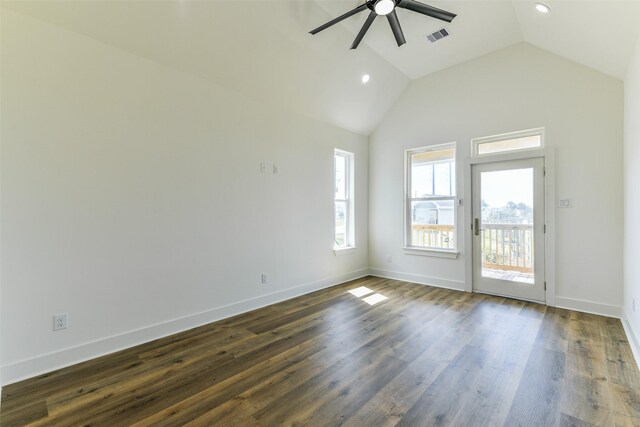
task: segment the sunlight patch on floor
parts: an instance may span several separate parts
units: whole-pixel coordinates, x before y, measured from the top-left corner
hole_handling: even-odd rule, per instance
[[[389,298],[383,295],[378,293],[374,293],[374,291],[370,289],[365,286],[363,286],[350,290],[347,292],[359,298],[363,301],[372,306]]]
[[[369,296],[365,298],[362,300],[366,302],[370,305],[374,305],[378,303],[387,299],[384,295],[377,293],[374,294]]]
[[[365,286],[361,286],[361,287],[350,290],[348,292],[357,297],[360,297],[373,293],[373,291]]]

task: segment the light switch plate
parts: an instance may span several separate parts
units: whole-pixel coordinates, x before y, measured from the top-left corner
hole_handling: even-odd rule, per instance
[[[571,207],[571,203],[570,199],[560,199],[558,205],[559,208],[569,208]]]

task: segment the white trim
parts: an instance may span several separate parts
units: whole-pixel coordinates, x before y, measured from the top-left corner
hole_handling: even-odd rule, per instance
[[[531,227],[534,243],[533,248],[533,256],[537,260],[533,274],[535,283],[525,284],[486,277],[481,273],[481,240],[479,230],[473,231],[473,240],[471,249],[473,266],[472,279],[474,291],[546,303],[544,256],[545,243],[545,226],[544,161],[544,157],[537,157],[510,161],[486,163],[473,165],[472,170],[472,191],[471,198],[474,223],[478,221],[481,208],[481,179],[482,173],[507,170],[530,170],[532,175],[532,185],[531,190],[533,198],[533,212],[534,223]]]
[[[556,307],[561,308],[609,317],[621,318],[622,312],[622,307],[620,306],[600,303],[586,300],[556,296]]]
[[[411,167],[411,159],[410,154],[451,149],[455,152],[453,160],[455,167],[455,188],[452,189],[455,194],[451,196],[438,196],[419,198],[426,201],[435,200],[453,200],[453,207],[455,246],[452,251],[457,252],[460,246],[459,237],[459,227],[458,212],[456,208],[459,204],[458,199],[459,188],[458,172],[459,174],[458,161],[458,151],[457,142],[451,142],[406,149],[404,151],[404,167],[403,220],[403,232],[404,248],[416,249],[411,245],[411,241],[409,227],[411,223],[410,214],[411,216],[411,202],[418,198],[412,198],[409,192],[411,185],[410,173]],[[433,248],[425,247],[426,250],[438,250],[437,248]]]
[[[469,164],[479,164],[500,162],[533,158],[540,157],[545,157],[555,150],[552,148],[544,148],[542,149],[534,149],[523,151],[519,151],[495,154],[469,158]]]
[[[403,250],[405,254],[409,255],[424,256],[444,258],[455,259],[459,256],[459,252],[455,250],[441,250],[429,248],[409,247],[404,247]]]
[[[446,279],[436,278],[418,274],[406,273],[382,269],[372,268],[370,271],[370,275],[382,278],[400,280],[420,284],[460,291],[465,291],[464,287],[465,283],[462,281],[457,281]]]
[[[636,364],[640,370],[640,336],[634,328],[632,323],[628,321],[628,317],[624,311],[621,321],[630,346],[635,359]]]
[[[368,269],[361,269],[337,276],[315,281],[283,290],[197,313],[149,326],[81,344],[75,346],[15,362],[1,367],[2,384],[6,385],[108,354],[187,330],[292,298],[348,281],[357,279],[368,275]]]
[[[357,248],[356,246],[349,246],[347,247],[334,247],[333,251],[335,256],[344,255],[354,253],[356,252]]]
[[[556,205],[556,189],[555,180],[556,174],[555,149],[547,147],[544,151],[545,175],[545,221],[546,225],[545,242],[545,280],[547,284],[546,295],[546,304],[552,307],[556,305]]]
[[[334,244],[335,242],[336,229],[335,218],[335,207],[337,202],[344,202],[346,207],[345,220],[345,246],[341,247],[334,247],[334,250],[342,248],[347,249],[355,246],[355,154],[338,148],[334,148],[334,162],[333,179],[334,209],[333,213],[334,219]],[[336,199],[335,196],[336,169],[335,162],[336,157],[341,157],[345,159],[345,199]]]
[[[464,162],[463,178],[464,194],[466,198],[466,203],[463,203],[463,223],[461,236],[464,240],[465,256],[465,292],[473,292],[473,253],[472,249],[473,241],[473,231],[471,227],[473,220],[472,186],[472,164],[470,158],[466,158]]]
[[[545,221],[547,228],[545,235],[545,279],[547,283],[546,296],[546,306],[556,306],[556,261],[555,224],[556,206],[555,199],[556,195],[555,186],[555,149],[546,147],[542,149],[526,150],[488,156],[469,158],[464,162],[464,193],[470,202],[472,193],[471,184],[471,167],[475,164],[479,164],[517,160],[540,157],[544,158],[545,168]],[[473,275],[472,234],[471,225],[473,220],[472,203],[468,202],[464,211],[464,224],[462,228],[465,247],[469,255],[465,257],[465,289],[468,293],[473,291]]]

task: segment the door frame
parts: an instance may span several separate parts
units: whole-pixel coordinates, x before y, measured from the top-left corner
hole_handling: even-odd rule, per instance
[[[473,292],[489,294],[542,303],[546,303],[544,256],[545,249],[544,234],[545,215],[544,196],[544,158],[539,157],[535,158],[524,159],[502,162],[485,163],[472,165],[472,210],[475,229],[473,233],[472,253],[473,263]],[[510,280],[487,277],[483,275],[483,267],[484,261],[482,251],[484,233],[480,230],[493,227],[489,224],[485,224],[482,218],[481,208],[482,178],[484,173],[527,170],[531,172],[532,213],[533,219],[531,230],[532,248],[532,268],[533,283],[525,284]],[[496,240],[496,251],[499,244]],[[499,237],[496,231],[496,239]]]
[[[464,197],[466,201],[464,205],[464,221],[463,225],[464,233],[465,265],[465,290],[473,293],[473,241],[472,184],[472,165],[508,161],[538,158],[543,158],[544,162],[545,172],[543,177],[545,190],[544,194],[546,231],[544,240],[545,248],[545,275],[546,289],[545,294],[547,306],[556,307],[556,276],[555,253],[555,232],[556,228],[555,213],[555,149],[548,147],[524,151],[504,153],[479,157],[466,157],[464,164]]]

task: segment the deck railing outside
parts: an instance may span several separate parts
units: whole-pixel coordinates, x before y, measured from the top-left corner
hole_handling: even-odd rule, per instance
[[[454,234],[454,225],[430,224],[413,224],[412,231],[412,243],[414,246],[435,248],[442,249],[455,249]]]
[[[524,272],[533,272],[533,225],[529,224],[483,224],[483,228],[481,231],[483,268],[499,270],[504,270]]]
[[[529,224],[484,224],[481,232],[482,268],[487,269],[516,271],[528,273],[533,271],[533,226]],[[412,230],[412,245],[417,246],[447,249],[454,249],[454,225],[428,224],[414,224]]]

